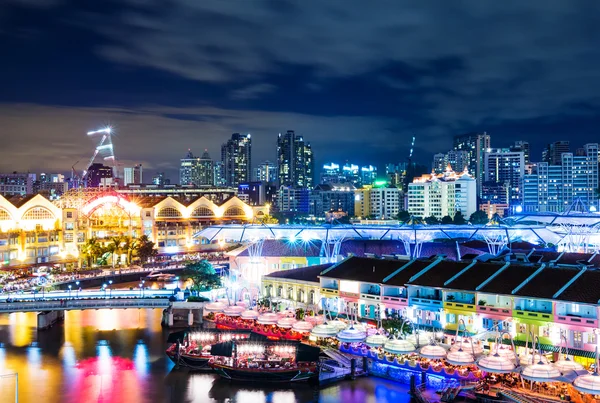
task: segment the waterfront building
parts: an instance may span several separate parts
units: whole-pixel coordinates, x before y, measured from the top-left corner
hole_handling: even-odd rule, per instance
[[[500,200],[500,203],[514,205],[522,203],[522,183],[525,172],[525,158],[524,151],[511,151],[508,149],[490,149],[485,152],[485,160],[484,164],[485,168],[484,183],[495,183],[503,186],[508,189],[508,200]],[[483,200],[493,201],[483,188],[480,193]]]
[[[436,175],[434,173],[417,178],[408,187],[408,211],[412,216],[424,218],[432,216],[440,219],[446,216],[454,217],[459,210],[467,220],[477,209],[477,203],[476,184],[474,179],[466,170],[460,174],[455,173],[449,165],[443,174]]]
[[[546,162],[538,163],[536,173],[525,175],[523,182],[523,212],[563,212],[568,210],[573,203],[579,202],[588,208],[598,208],[596,192],[598,188],[598,143],[585,144],[583,155],[575,156],[571,153],[562,153],[561,158],[561,163],[557,165],[550,165]]]
[[[559,254],[552,252],[538,252],[535,257],[532,251],[524,262],[516,255],[483,261],[469,259],[462,261],[449,261],[442,256],[408,260],[349,257],[320,272],[320,291],[325,307],[336,313],[344,312],[349,304],[358,304],[358,315],[363,319],[375,320],[380,316],[401,315],[422,328],[439,329],[453,333],[461,320],[466,324],[466,330],[473,334],[499,329],[510,333],[518,346],[522,346],[531,334],[540,338],[544,351],[556,352],[562,337],[566,338],[570,354],[578,361],[586,365],[592,363],[598,328],[600,291],[592,285],[600,281],[600,271],[586,268],[599,266],[600,258],[597,254]],[[586,266],[581,266],[580,261],[587,261]]]
[[[289,186],[299,188],[312,188],[314,185],[314,160],[312,148],[310,144],[304,140],[303,136],[297,135],[294,130],[289,130],[284,134],[279,133],[277,141],[277,155],[279,182],[280,186]]]
[[[143,183],[143,169],[142,164],[137,164],[132,167],[125,167],[124,170],[123,185],[126,186],[130,184],[139,184]]]
[[[453,143],[453,150],[458,151],[466,151],[468,154],[468,171],[473,174],[477,184],[478,191],[480,196],[480,188],[485,176],[485,153],[491,146],[491,137],[485,132],[480,133],[469,133],[455,136]]]
[[[223,164],[222,170],[223,174],[223,179],[226,186],[236,187],[241,183],[250,181],[251,169],[251,149],[252,143],[250,134],[244,135],[237,133],[233,133],[230,139],[222,145],[221,152],[221,160]]]
[[[124,235],[135,237],[146,235],[155,243],[159,254],[187,253],[198,250],[203,240],[193,236],[205,226],[222,222],[250,222],[256,217],[269,214],[269,206],[249,206],[233,196],[223,200],[211,201],[211,193],[188,198],[173,193],[168,197],[144,195],[127,190],[120,192],[101,189],[72,189],[57,200],[52,201],[41,195],[23,198],[15,196],[8,198],[0,196],[0,256],[4,267],[29,267],[33,265],[78,264],[81,249],[89,239],[95,238],[101,242],[109,242],[112,238]]]
[[[262,277],[261,284],[262,293],[274,303],[281,303],[286,307],[298,307],[310,309],[319,310],[321,300],[319,275],[323,271],[330,267],[331,263],[315,265],[295,269],[276,271]]]

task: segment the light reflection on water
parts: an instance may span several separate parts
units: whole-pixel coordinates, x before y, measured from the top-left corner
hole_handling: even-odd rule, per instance
[[[38,332],[36,313],[0,314],[0,374],[19,373],[19,403],[77,403],[81,402],[176,403],[214,402],[219,403],[255,403],[362,402],[403,403],[409,401],[406,387],[374,378],[359,379],[353,382],[340,383],[318,390],[308,386],[279,387],[233,384],[206,373],[189,373],[184,370],[173,370],[173,365],[164,353],[168,332],[160,327],[161,310],[94,310],[65,312],[65,325],[58,325],[49,330]],[[13,378],[0,379],[0,402],[13,402],[15,383]]]

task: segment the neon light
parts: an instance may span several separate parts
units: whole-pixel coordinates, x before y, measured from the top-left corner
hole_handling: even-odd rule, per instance
[[[88,215],[96,209],[102,205],[107,204],[114,204],[120,206],[125,211],[129,214],[139,214],[141,208],[135,204],[117,196],[112,195],[108,196],[101,197],[92,201],[82,208],[82,212],[86,215]]]

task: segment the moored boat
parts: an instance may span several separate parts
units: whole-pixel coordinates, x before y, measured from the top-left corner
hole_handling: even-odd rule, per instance
[[[279,383],[318,381],[319,368],[318,364],[320,349],[299,342],[285,341],[266,341],[258,342],[246,340],[218,343],[212,346],[211,353],[215,358],[209,364],[219,376],[228,380],[246,382]]]

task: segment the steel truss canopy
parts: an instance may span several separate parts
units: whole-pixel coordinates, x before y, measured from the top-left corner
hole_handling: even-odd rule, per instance
[[[535,213],[519,215],[511,217],[511,221],[518,225],[532,224],[536,225],[555,226],[571,225],[592,227],[600,224],[600,213],[588,212],[590,213],[582,212],[571,212],[566,214],[545,212],[546,213]]]
[[[211,241],[222,240],[238,242],[255,242],[262,239],[286,239],[292,241],[314,241],[333,242],[337,240],[359,239],[366,240],[398,240],[406,243],[417,244],[436,241],[458,241],[479,240],[487,242],[497,242],[509,245],[513,242],[527,242],[537,245],[557,244],[565,236],[540,225],[485,225],[481,226],[473,225],[406,225],[396,226],[374,225],[323,225],[319,226],[251,224],[247,225],[231,224],[229,225],[219,225],[208,227],[196,233],[193,237],[202,237]]]

